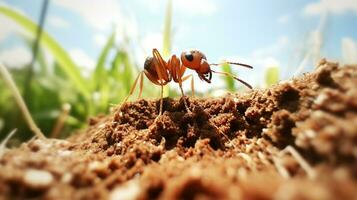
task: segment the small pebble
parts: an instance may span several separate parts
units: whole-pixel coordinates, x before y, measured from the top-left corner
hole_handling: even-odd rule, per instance
[[[67,172],[62,176],[61,181],[61,182],[66,183],[70,183],[72,179],[73,175],[71,173]]]
[[[57,154],[59,155],[57,156],[64,157],[69,157],[72,153],[72,151],[68,150],[58,150]]]
[[[52,174],[47,171],[44,170],[30,169],[26,171],[24,177],[24,183],[30,186],[31,187],[41,189],[48,188],[54,180]]]
[[[137,199],[139,194],[140,194],[140,188],[139,181],[136,179],[132,179],[134,180],[129,181],[118,187],[117,187],[111,192],[109,200],[118,200],[120,199],[131,200]]]

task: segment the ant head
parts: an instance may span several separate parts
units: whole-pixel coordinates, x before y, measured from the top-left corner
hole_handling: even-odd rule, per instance
[[[197,50],[190,50],[182,52],[181,57],[182,64],[186,67],[196,71],[200,69],[201,65],[201,61],[202,59],[207,60],[205,55],[201,52]]]
[[[201,52],[197,50],[188,50],[190,51],[186,51],[182,52],[181,56],[181,60],[183,65],[188,68],[196,71],[201,80],[203,80],[209,83],[211,82],[212,73],[210,67],[210,66],[205,55]]]

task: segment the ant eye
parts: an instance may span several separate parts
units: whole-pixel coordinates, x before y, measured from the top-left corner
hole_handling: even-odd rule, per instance
[[[190,53],[186,53],[185,56],[186,59],[191,62],[192,60],[193,62],[193,55]]]

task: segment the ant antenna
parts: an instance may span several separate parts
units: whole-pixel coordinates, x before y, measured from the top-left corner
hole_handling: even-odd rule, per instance
[[[252,86],[246,82],[241,79],[240,79],[237,77],[229,73],[225,72],[220,72],[212,70],[210,70],[214,73],[215,73],[223,75],[228,76],[240,82],[246,86],[247,87],[251,89],[252,89]]]
[[[254,68],[250,65],[241,63],[233,62],[226,62],[228,61],[221,63],[215,63],[209,64],[215,66],[227,64],[233,65],[237,65],[245,67],[252,69]]]

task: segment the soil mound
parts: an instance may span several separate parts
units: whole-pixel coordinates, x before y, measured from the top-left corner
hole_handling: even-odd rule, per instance
[[[49,199],[352,199],[357,198],[357,66],[342,66],[322,60],[314,72],[305,75],[263,90],[256,89],[240,94],[233,94],[220,98],[187,98],[191,112],[187,113],[182,98],[178,100],[168,98],[164,100],[164,114],[158,117],[159,101],[148,101],[143,99],[115,108],[111,115],[91,118],[89,128],[65,140],[45,139],[33,139],[17,148],[9,150],[0,158],[0,196],[6,199],[40,198]]]

